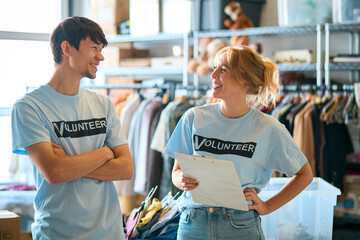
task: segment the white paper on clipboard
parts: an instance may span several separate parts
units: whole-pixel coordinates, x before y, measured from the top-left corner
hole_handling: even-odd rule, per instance
[[[240,181],[236,172],[233,162],[225,160],[221,160],[213,158],[203,157],[178,153],[175,153],[175,157],[179,164],[182,171],[186,177],[196,178],[199,183],[198,187],[191,191],[191,194],[194,202],[207,205],[231,208],[246,211],[248,211],[248,207],[244,196]]]

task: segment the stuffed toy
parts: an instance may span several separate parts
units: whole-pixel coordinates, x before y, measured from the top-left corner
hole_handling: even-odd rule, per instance
[[[207,48],[208,54],[209,56],[207,64],[209,68],[209,72],[210,72],[214,69],[215,65],[215,61],[214,63],[216,53],[222,48],[227,46],[227,42],[225,40],[217,39],[216,39],[209,43],[209,44]]]
[[[224,7],[224,12],[231,18],[224,21],[224,25],[228,28],[233,30],[246,28],[250,28],[254,26],[252,21],[244,14],[242,9],[240,3],[235,1],[233,1]]]
[[[247,45],[251,48],[255,50],[258,54],[262,54],[263,50],[263,47],[261,43],[255,43],[249,44],[250,42],[250,38],[247,36],[233,36],[232,38],[231,36],[229,43],[230,41],[230,46],[235,47],[239,47],[242,45]]]
[[[206,37],[208,38],[203,38],[199,40],[198,55],[198,57],[190,60],[188,64],[188,72],[192,74],[196,73],[200,64],[201,66],[203,63],[207,63],[208,57],[207,47],[209,43],[215,39],[216,38]]]
[[[216,54],[217,51],[226,46],[227,46],[227,42],[223,40],[218,39],[211,37],[206,37],[208,38],[204,38],[200,39],[199,44],[199,53],[198,58],[194,59],[191,59],[188,64],[188,72],[192,74],[196,73],[202,76],[208,75],[213,69],[214,67],[214,58]]]
[[[261,55],[263,52],[263,47],[261,43],[252,43],[254,44],[250,44],[249,47],[250,47],[256,51],[257,53]]]
[[[250,41],[250,40],[249,36],[246,36],[242,35],[240,36],[232,36],[229,41],[230,45],[231,46],[236,47],[234,46],[249,45]]]
[[[197,73],[201,76],[209,75],[214,68],[214,59],[217,52],[224,47],[227,46],[227,42],[225,40],[217,39],[212,40],[207,46],[208,61],[207,59],[207,61],[200,64],[197,69]]]
[[[253,22],[244,14],[242,9],[240,3],[235,1],[233,1],[224,7],[224,12],[230,17],[224,21],[224,25],[228,28],[232,30],[247,28],[249,28],[253,27]],[[250,41],[250,40],[249,36],[234,36],[230,38],[230,45],[233,46],[249,45]]]

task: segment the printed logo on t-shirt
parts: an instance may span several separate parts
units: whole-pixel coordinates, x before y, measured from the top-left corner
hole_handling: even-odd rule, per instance
[[[92,119],[75,121],[64,121],[52,122],[57,137],[62,138],[70,137],[71,138],[76,138],[80,137],[96,135],[104,133],[106,133],[106,129],[107,123],[106,118],[96,118]]]
[[[250,158],[253,156],[257,144],[253,142],[236,142],[224,141],[219,139],[213,138],[209,138],[197,135],[194,135],[193,140],[194,140],[195,150],[198,151],[202,151],[217,154],[232,154]]]

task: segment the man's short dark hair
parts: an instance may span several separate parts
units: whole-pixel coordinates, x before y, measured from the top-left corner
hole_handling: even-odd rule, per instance
[[[61,43],[64,41],[68,41],[70,44],[72,46],[79,50],[80,41],[86,39],[88,36],[94,42],[98,44],[104,44],[104,48],[108,43],[102,30],[100,26],[96,23],[88,18],[75,16],[77,17],[69,17],[64,20],[55,28],[50,37],[50,42],[53,54],[54,61],[59,64],[61,64],[63,55],[61,47]]]

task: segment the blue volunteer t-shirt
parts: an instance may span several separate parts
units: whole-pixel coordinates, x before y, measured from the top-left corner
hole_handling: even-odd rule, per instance
[[[187,111],[182,117],[178,123],[164,151],[164,153],[174,158],[176,152],[185,154],[212,157],[223,160],[228,160],[233,162],[243,189],[250,188],[254,188],[259,192],[269,181],[273,170],[278,171],[290,176],[298,172],[307,161],[304,155],[296,144],[286,128],[276,119],[255,109],[251,108],[249,112],[242,117],[233,119],[223,116],[220,111],[220,103],[215,103],[192,108]],[[185,191],[182,198],[181,205],[184,207],[201,207],[202,205],[193,202],[191,196],[190,192]]]
[[[73,96],[62,95],[46,84],[26,95],[15,103],[12,112],[12,126],[13,148],[14,153],[26,154],[25,147],[41,142],[51,142],[62,146],[68,155],[79,155],[93,151],[106,145],[111,148],[127,143],[122,131],[120,121],[116,113],[114,106],[109,98],[91,91],[81,88],[78,94]],[[32,232],[35,239],[124,239],[122,218],[116,190],[112,181],[102,181],[86,178],[82,178],[64,183],[52,184],[46,181],[40,171],[34,166],[33,168],[37,190],[37,194],[34,202],[35,214]]]

